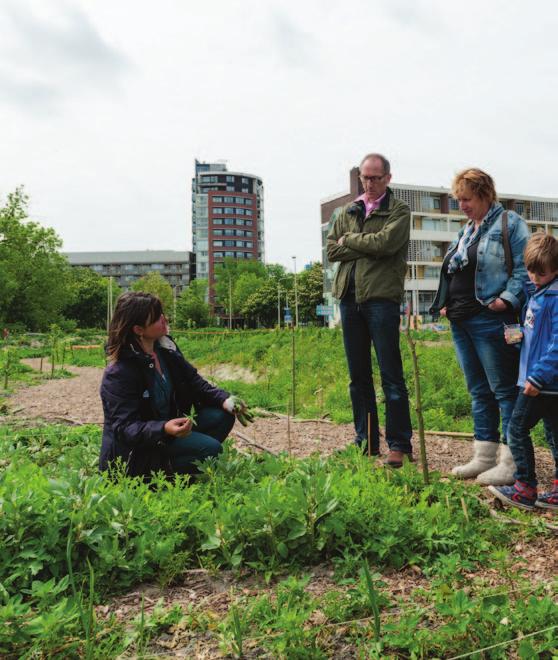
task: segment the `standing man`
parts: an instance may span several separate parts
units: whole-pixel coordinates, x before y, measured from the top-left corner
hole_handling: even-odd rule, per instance
[[[403,297],[410,229],[410,209],[405,203],[396,198],[388,186],[391,177],[389,161],[382,154],[371,153],[364,157],[359,167],[364,194],[342,209],[327,239],[327,251],[330,262],[340,262],[333,286],[333,295],[339,299],[344,342],[350,377],[350,392],[356,436],[355,440],[366,452],[368,439],[368,413],[370,413],[371,452],[379,456],[379,426],[375,393],[372,379],[371,344],[373,344],[379,366],[386,407],[385,437],[389,448],[386,464],[393,467],[401,467],[405,458],[412,461],[411,428],[408,395],[404,380],[399,343],[400,305]]]

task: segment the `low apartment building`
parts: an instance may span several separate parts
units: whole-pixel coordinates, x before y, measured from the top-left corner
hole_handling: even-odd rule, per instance
[[[133,282],[150,272],[157,272],[162,275],[175,291],[178,296],[195,276],[195,255],[188,251],[160,250],[146,250],[144,251],[98,252],[76,252],[64,253],[71,265],[90,268],[104,277],[112,276],[117,284],[124,290],[130,289]]]

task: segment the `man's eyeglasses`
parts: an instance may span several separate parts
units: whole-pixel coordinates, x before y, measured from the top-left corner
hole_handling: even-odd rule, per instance
[[[385,172],[383,175],[377,176],[368,176],[360,175],[360,178],[363,183],[368,183],[366,182],[375,183],[379,182],[386,176]]]

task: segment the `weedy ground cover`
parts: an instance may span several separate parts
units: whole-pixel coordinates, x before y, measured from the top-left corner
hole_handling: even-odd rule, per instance
[[[292,401],[292,330],[273,331],[195,332],[178,333],[176,339],[187,359],[210,374],[214,365],[225,363],[242,366],[251,370],[259,379],[256,383],[214,379],[220,385],[242,396],[254,406],[287,413]],[[352,420],[348,388],[348,377],[340,329],[316,328],[300,328],[295,331],[296,412],[299,416],[316,418],[327,414],[334,422],[347,423]],[[416,339],[421,378],[424,422],[426,430],[469,432],[473,430],[470,399],[462,373],[457,362],[449,333],[436,333],[427,330],[412,332]],[[55,345],[55,364],[104,367],[106,362],[102,338],[93,335],[87,338],[93,342],[90,348],[75,348],[78,337],[57,338]],[[411,355],[406,340],[402,336],[401,345],[405,376],[411,399],[411,413],[414,429],[417,425],[413,399],[414,391]],[[48,334],[40,344],[35,338],[33,347],[26,345],[17,348],[18,357],[48,357],[52,351],[52,337]],[[384,416],[379,373],[374,362],[374,371],[381,424]],[[538,424],[533,433],[535,443],[545,445],[542,424]]]
[[[375,467],[354,449],[325,459],[317,455],[303,461],[268,455],[243,455],[229,447],[218,461],[207,463],[195,484],[157,479],[151,485],[121,477],[111,481],[95,472],[101,432],[96,426],[72,428],[58,426],[23,430],[0,427],[0,652],[7,657],[114,657],[128,648],[140,655],[163,629],[187,624],[192,614],[175,609],[141,616],[131,629],[113,619],[99,620],[92,606],[147,579],[169,584],[189,568],[256,572],[265,584],[288,572],[294,576],[265,596],[234,601],[220,629],[223,648],[240,657],[246,638],[261,637],[260,647],[275,657],[327,657],[329,645],[325,623],[312,615],[320,608],[328,625],[368,616],[370,625],[348,629],[346,639],[366,657],[412,650],[417,657],[448,656],[437,649],[460,650],[489,639],[508,640],[518,631],[538,631],[544,619],[549,625],[558,617],[552,598],[535,593],[530,609],[514,598],[490,603],[496,608],[488,618],[486,601],[464,594],[451,600],[462,569],[494,562],[494,549],[508,547],[514,538],[507,527],[491,518],[476,489],[435,475],[427,488],[413,465],[395,473]],[[382,584],[381,572],[413,565],[433,579],[433,593],[417,594],[416,603],[394,603]],[[312,565],[334,561],[342,588],[317,602],[306,593],[301,575]],[[512,623],[500,631],[496,620],[501,612]],[[415,609],[426,600],[431,599],[429,614]],[[196,613],[198,627],[204,613]],[[544,636],[537,644],[551,644]],[[477,631],[469,642],[470,629]]]

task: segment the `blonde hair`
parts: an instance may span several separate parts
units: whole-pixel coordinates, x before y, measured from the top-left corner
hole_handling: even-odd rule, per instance
[[[540,232],[536,232],[529,240],[525,248],[524,255],[524,259],[527,270],[534,273],[541,275],[545,274],[547,270],[554,271],[558,271],[558,242],[554,236]]]
[[[477,168],[468,168],[458,173],[455,177],[452,183],[452,195],[457,198],[465,190],[470,193],[491,204],[497,200],[497,195],[494,182],[491,176],[485,172]]]

